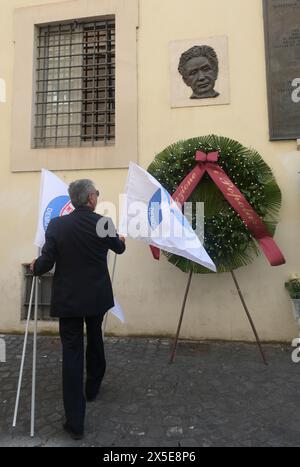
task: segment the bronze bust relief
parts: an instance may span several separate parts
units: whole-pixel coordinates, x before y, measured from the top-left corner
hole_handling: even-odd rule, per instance
[[[181,74],[184,82],[187,86],[192,88],[193,93],[189,99],[195,99],[214,98],[219,96],[219,93],[214,89],[215,83],[218,77],[219,70],[218,59],[216,52],[212,47],[205,45],[200,46],[193,46],[181,55],[178,68],[179,73]]]

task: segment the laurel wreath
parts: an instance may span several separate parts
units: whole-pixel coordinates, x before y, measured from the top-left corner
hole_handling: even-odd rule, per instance
[[[239,142],[220,136],[210,135],[177,142],[168,147],[158,154],[148,168],[148,172],[156,178],[170,194],[174,193],[180,184],[196,165],[195,156],[196,151],[200,150],[207,153],[218,150],[220,156],[218,163],[241,192],[265,224],[271,235],[273,236],[278,222],[278,215],[281,204],[281,192],[270,168],[256,150],[244,147]],[[196,219],[195,202],[204,202],[204,247],[216,265],[219,273],[232,271],[240,267],[250,264],[259,253],[258,245],[240,217],[225,199],[218,188],[206,173],[188,200],[193,206],[192,225],[195,230]],[[167,252],[163,252],[170,262],[185,272],[204,273],[209,273],[210,271],[196,263],[179,256]]]

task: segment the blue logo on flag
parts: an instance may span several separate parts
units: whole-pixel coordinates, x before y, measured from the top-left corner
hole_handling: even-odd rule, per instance
[[[174,208],[174,202],[168,192],[164,189],[158,189],[154,194],[150,200],[148,207],[148,220],[150,227],[154,230],[162,223],[163,219],[162,209],[161,207],[162,203],[167,203],[170,209],[170,213],[175,217],[180,224],[186,227],[189,225],[185,218],[180,211]]]
[[[151,199],[148,206],[148,220],[150,227],[154,230],[161,224],[162,220],[162,211],[161,207],[162,199],[162,190],[158,189],[154,194]]]
[[[69,196],[64,195],[66,196],[60,196],[55,198],[50,202],[45,210],[43,218],[43,225],[45,232],[48,226],[48,225],[52,219],[69,214],[74,210],[69,197]]]

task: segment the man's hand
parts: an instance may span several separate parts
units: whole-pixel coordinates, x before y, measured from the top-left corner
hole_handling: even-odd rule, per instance
[[[126,242],[126,240],[124,236],[123,235],[119,235],[119,239],[124,243]]]
[[[36,259],[35,259],[31,262],[30,266],[30,270],[33,274],[34,270],[34,265],[36,261]]]

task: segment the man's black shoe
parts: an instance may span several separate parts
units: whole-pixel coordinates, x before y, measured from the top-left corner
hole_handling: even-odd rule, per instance
[[[95,400],[96,400],[97,396],[99,391],[95,392],[97,393],[93,392],[95,393],[90,392],[86,392],[86,400],[87,402],[91,402]]]
[[[87,402],[91,402],[95,400],[96,399],[100,389],[101,383],[101,382],[97,384],[92,384],[88,382],[86,382],[85,391],[86,400]]]
[[[72,439],[76,440],[80,440],[82,439],[84,435],[83,432],[79,433],[75,432],[68,426],[67,422],[63,424],[63,429],[70,435]]]

